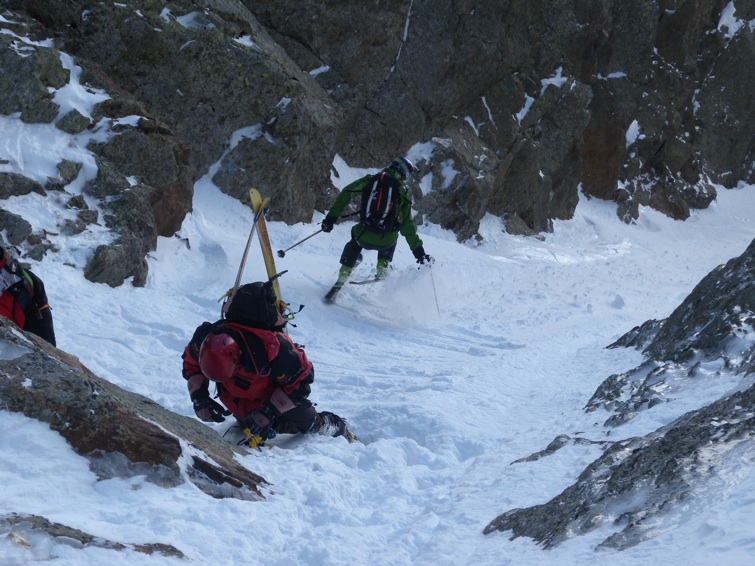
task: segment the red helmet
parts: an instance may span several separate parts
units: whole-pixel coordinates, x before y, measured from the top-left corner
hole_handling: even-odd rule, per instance
[[[204,339],[200,348],[199,357],[199,364],[203,374],[212,381],[221,382],[231,379],[235,373],[239,363],[239,350],[238,345],[232,337],[226,334],[210,334]]]

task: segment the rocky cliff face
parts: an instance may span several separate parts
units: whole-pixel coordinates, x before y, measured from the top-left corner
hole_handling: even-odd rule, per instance
[[[127,0],[117,3],[53,0],[0,0],[4,15],[0,25],[11,34],[0,35],[0,113],[32,123],[55,123],[63,130],[74,134],[104,118],[142,117],[136,125],[121,124],[123,135],[95,147],[99,170],[84,192],[105,201],[104,220],[119,236],[113,244],[98,250],[87,269],[88,278],[116,285],[131,275],[138,286],[146,276],[143,258],[158,236],[173,233],[191,207],[192,182],[213,168],[213,181],[224,191],[243,201],[250,185],[273,197],[272,218],[289,222],[310,221],[314,209],[325,211],[333,201],[330,167],[337,153],[353,166],[377,168],[421,142],[434,150],[414,181],[415,207],[423,218],[455,231],[461,241],[476,235],[481,217],[487,212],[505,218],[508,232],[529,234],[550,230],[551,219],[572,217],[580,188],[588,195],[616,201],[619,217],[629,222],[638,217],[640,205],[651,206],[681,220],[712,201],[718,186],[755,182],[755,115],[748,95],[755,88],[753,26],[755,6],[751,0],[676,0],[624,2],[535,2],[511,0],[502,3],[385,1],[377,4],[346,0],[336,7],[321,2],[217,0]],[[90,119],[74,115],[59,118],[49,92],[68,80],[59,60],[60,52],[71,55],[82,70],[81,82],[109,94]],[[60,162],[61,175],[44,186],[32,186],[17,170],[0,174],[0,195],[67,189],[76,165]],[[44,238],[16,219],[1,218],[2,228],[23,226],[15,231],[27,253],[44,254]],[[38,39],[34,48],[14,49],[15,35]],[[89,210],[72,229],[85,230],[94,213]],[[135,191],[127,179],[140,182]]]

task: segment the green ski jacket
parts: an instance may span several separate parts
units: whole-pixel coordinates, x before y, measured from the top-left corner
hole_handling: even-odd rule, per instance
[[[399,227],[398,231],[379,234],[368,230],[357,223],[352,229],[352,237],[357,240],[373,246],[388,246],[397,241],[399,232],[405,238],[411,251],[413,251],[424,244],[418,235],[411,213],[412,199],[407,190],[403,181],[395,170],[389,167],[382,170],[397,179],[400,185],[399,207],[396,216]],[[363,189],[372,179],[374,175],[366,175],[343,188],[327,215],[334,218],[340,217],[343,209],[357,197],[361,197]]]

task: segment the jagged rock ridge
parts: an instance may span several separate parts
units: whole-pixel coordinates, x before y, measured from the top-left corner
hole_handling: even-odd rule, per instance
[[[628,333],[611,347],[649,345],[642,351],[649,357],[643,365],[623,374],[611,376],[601,385],[585,407],[588,412],[601,407],[614,413],[605,426],[620,426],[641,411],[650,411],[661,403],[672,403],[692,387],[710,387],[711,404],[688,413],[647,436],[606,444],[605,453],[582,472],[578,481],[549,502],[534,507],[507,511],[489,523],[484,532],[502,531],[532,538],[547,548],[610,523],[617,530],[600,545],[620,549],[638,544],[678,523],[674,516],[681,506],[704,508],[735,479],[755,460],[755,253],[755,240],[741,256],[712,271],[665,321],[650,321]],[[535,456],[542,458],[573,441],[565,435],[553,448]]]
[[[55,123],[60,130],[74,134],[109,120],[139,117],[119,123],[119,134],[105,144],[91,144],[99,170],[83,191],[100,202],[100,210],[85,210],[61,228],[74,234],[87,229],[98,215],[117,235],[116,240],[94,251],[85,276],[115,286],[131,276],[135,285],[143,284],[147,270],[144,258],[159,235],[173,235],[191,208],[193,181],[217,165],[212,180],[224,191],[245,202],[250,185],[272,197],[271,219],[310,222],[314,210],[325,211],[332,202],[331,165],[338,154],[357,167],[379,167],[419,142],[434,149],[412,185],[419,217],[455,231],[461,241],[476,236],[480,220],[487,213],[504,218],[508,232],[530,234],[551,230],[551,220],[572,217],[580,188],[588,195],[617,201],[619,216],[627,222],[637,218],[641,205],[652,206],[677,219],[687,219],[691,208],[705,208],[716,196],[716,187],[755,182],[755,110],[749,100],[755,85],[754,5],[746,0],[678,0],[623,2],[537,2],[509,0],[501,4],[344,1],[337,10],[322,2],[214,0],[100,3],[54,0],[0,0],[9,34],[0,34],[0,113],[31,123]],[[86,86],[108,94],[89,118],[73,112],[59,118],[50,91],[65,84],[68,72],[60,65],[60,53],[72,56]],[[76,164],[61,162],[59,178],[31,185],[23,176],[0,172],[0,195],[66,191],[76,174]],[[36,260],[54,245],[54,238],[32,231],[29,219],[0,217],[0,228],[14,228],[14,243]],[[37,43],[22,45],[19,36]]]

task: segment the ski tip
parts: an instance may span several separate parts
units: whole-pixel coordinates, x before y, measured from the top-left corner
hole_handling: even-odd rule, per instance
[[[323,297],[323,301],[329,304],[330,304],[334,303],[338,294],[340,290],[340,288],[338,289],[333,289],[329,292]]]

